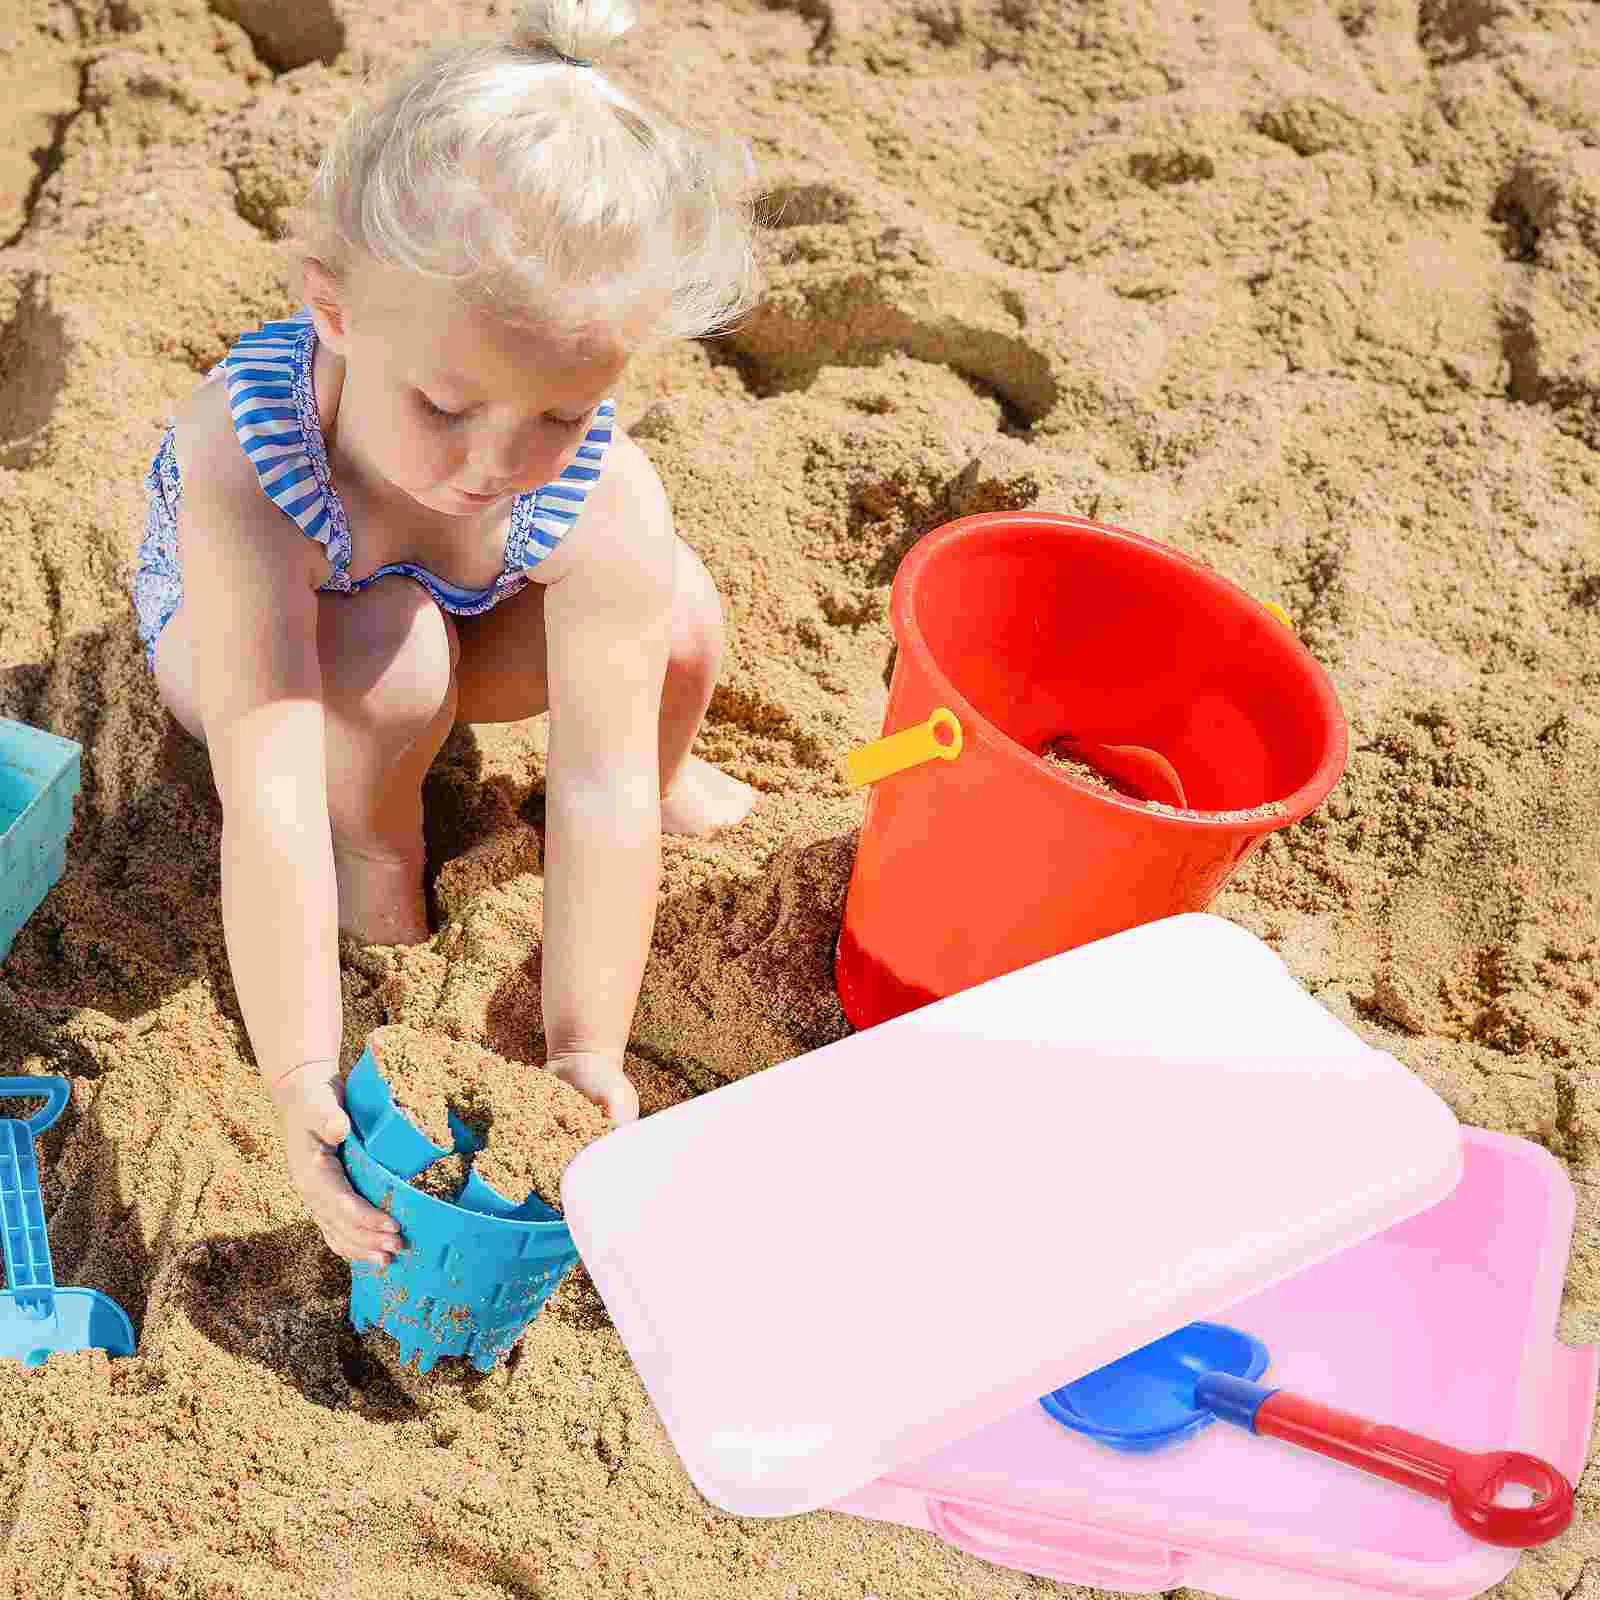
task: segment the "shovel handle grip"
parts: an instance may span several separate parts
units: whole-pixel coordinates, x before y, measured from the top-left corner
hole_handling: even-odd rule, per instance
[[[1525,1453],[1504,1450],[1472,1455],[1406,1430],[1379,1424],[1281,1390],[1270,1392],[1254,1413],[1253,1429],[1449,1503],[1456,1524],[1482,1542],[1509,1548],[1525,1548],[1549,1542],[1565,1531],[1573,1518],[1574,1498],[1570,1482],[1550,1463]],[[1536,1502],[1527,1506],[1497,1504],[1498,1494],[1511,1483],[1534,1493]]]
[[[36,1138],[54,1123],[66,1106],[70,1098],[70,1082],[65,1076],[46,1076],[0,1077],[0,1099],[19,1099],[44,1098],[47,1105],[31,1117],[23,1120]]]

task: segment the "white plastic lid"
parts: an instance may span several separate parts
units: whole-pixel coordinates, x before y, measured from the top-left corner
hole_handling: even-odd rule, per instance
[[[1394,1059],[1367,1047],[1299,989],[1267,947],[1218,918],[1191,915],[1133,930],[916,1012],[616,1131],[575,1160],[563,1186],[564,1211],[583,1259],[695,1484],[711,1503],[740,1516],[777,1516],[815,1509],[1190,1321],[1205,1317],[1444,1198],[1461,1174],[1460,1132],[1448,1107]]]

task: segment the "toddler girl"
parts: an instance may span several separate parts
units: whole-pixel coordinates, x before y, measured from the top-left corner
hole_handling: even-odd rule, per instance
[[[618,426],[610,392],[645,341],[722,329],[751,304],[755,281],[745,149],[686,131],[616,86],[594,61],[635,20],[631,0],[537,0],[505,43],[444,51],[342,127],[322,162],[295,241],[306,308],[241,337],[165,436],[148,478],[149,512],[135,577],[135,610],[161,697],[181,725],[206,745],[223,808],[222,909],[229,960],[256,1061],[278,1108],[290,1174],[331,1247],[347,1259],[387,1264],[398,1244],[396,1224],[351,1191],[335,1152],[349,1129],[339,1096],[339,929],[378,944],[425,939],[421,782],[453,724],[519,720],[550,710],[542,995],[550,1068],[626,1121],[638,1112],[622,1063],[654,922],[661,830],[702,833],[742,819],[751,791],[688,754],[709,702],[721,652],[720,602],[704,566],[677,537],[657,473]]]

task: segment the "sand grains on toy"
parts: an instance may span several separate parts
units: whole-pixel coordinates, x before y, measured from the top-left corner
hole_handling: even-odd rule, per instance
[[[470,1158],[459,1154],[451,1154],[433,1162],[410,1180],[413,1187],[434,1198],[453,1203],[459,1198],[468,1176]]]

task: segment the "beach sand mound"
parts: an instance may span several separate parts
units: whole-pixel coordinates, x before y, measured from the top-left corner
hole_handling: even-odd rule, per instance
[[[1372,1041],[1403,1056],[1469,1122],[1541,1141],[1578,1181],[1580,1230],[1560,1325],[1569,1341],[1600,1337],[1600,423],[1600,7],[1454,0],[1229,0],[1185,9],[1118,0],[654,0],[618,60],[670,103],[707,105],[753,140],[774,225],[770,295],[737,333],[639,361],[618,399],[725,597],[730,645],[700,752],[759,788],[755,817],[724,840],[667,842],[663,904],[629,1066],[647,1115],[844,1034],[828,971],[863,798],[841,784],[838,756],[880,732],[891,649],[887,585],[921,534],[969,511],[1038,507],[1111,520],[1167,540],[1285,609],[1334,679],[1352,724],[1350,771],[1318,815],[1267,842],[1215,907],[1272,943],[1300,981]],[[74,1102],[41,1151],[58,1278],[116,1295],[140,1329],[139,1357],[0,1368],[0,1591],[23,1600],[649,1596],[739,1600],[1039,1595],[1042,1585],[921,1535],[832,1515],[753,1523],[715,1515],[691,1489],[586,1276],[576,1270],[497,1374],[417,1380],[343,1325],[347,1275],[297,1207],[247,1052],[218,922],[218,806],[203,757],[161,713],[135,638],[125,584],[159,429],[236,334],[293,306],[273,238],[365,72],[388,73],[434,42],[506,21],[466,1],[11,0],[0,19],[0,710],[82,741],[84,790],[67,876],[23,932],[0,980],[0,1071],[69,1073]],[[544,724],[458,730],[427,789],[438,935],[419,950],[345,949],[346,1065],[386,1022],[538,1065]],[[1508,1593],[1585,1600],[1600,1569],[1600,1503],[1588,1474],[1577,1532],[1521,1565]]]

